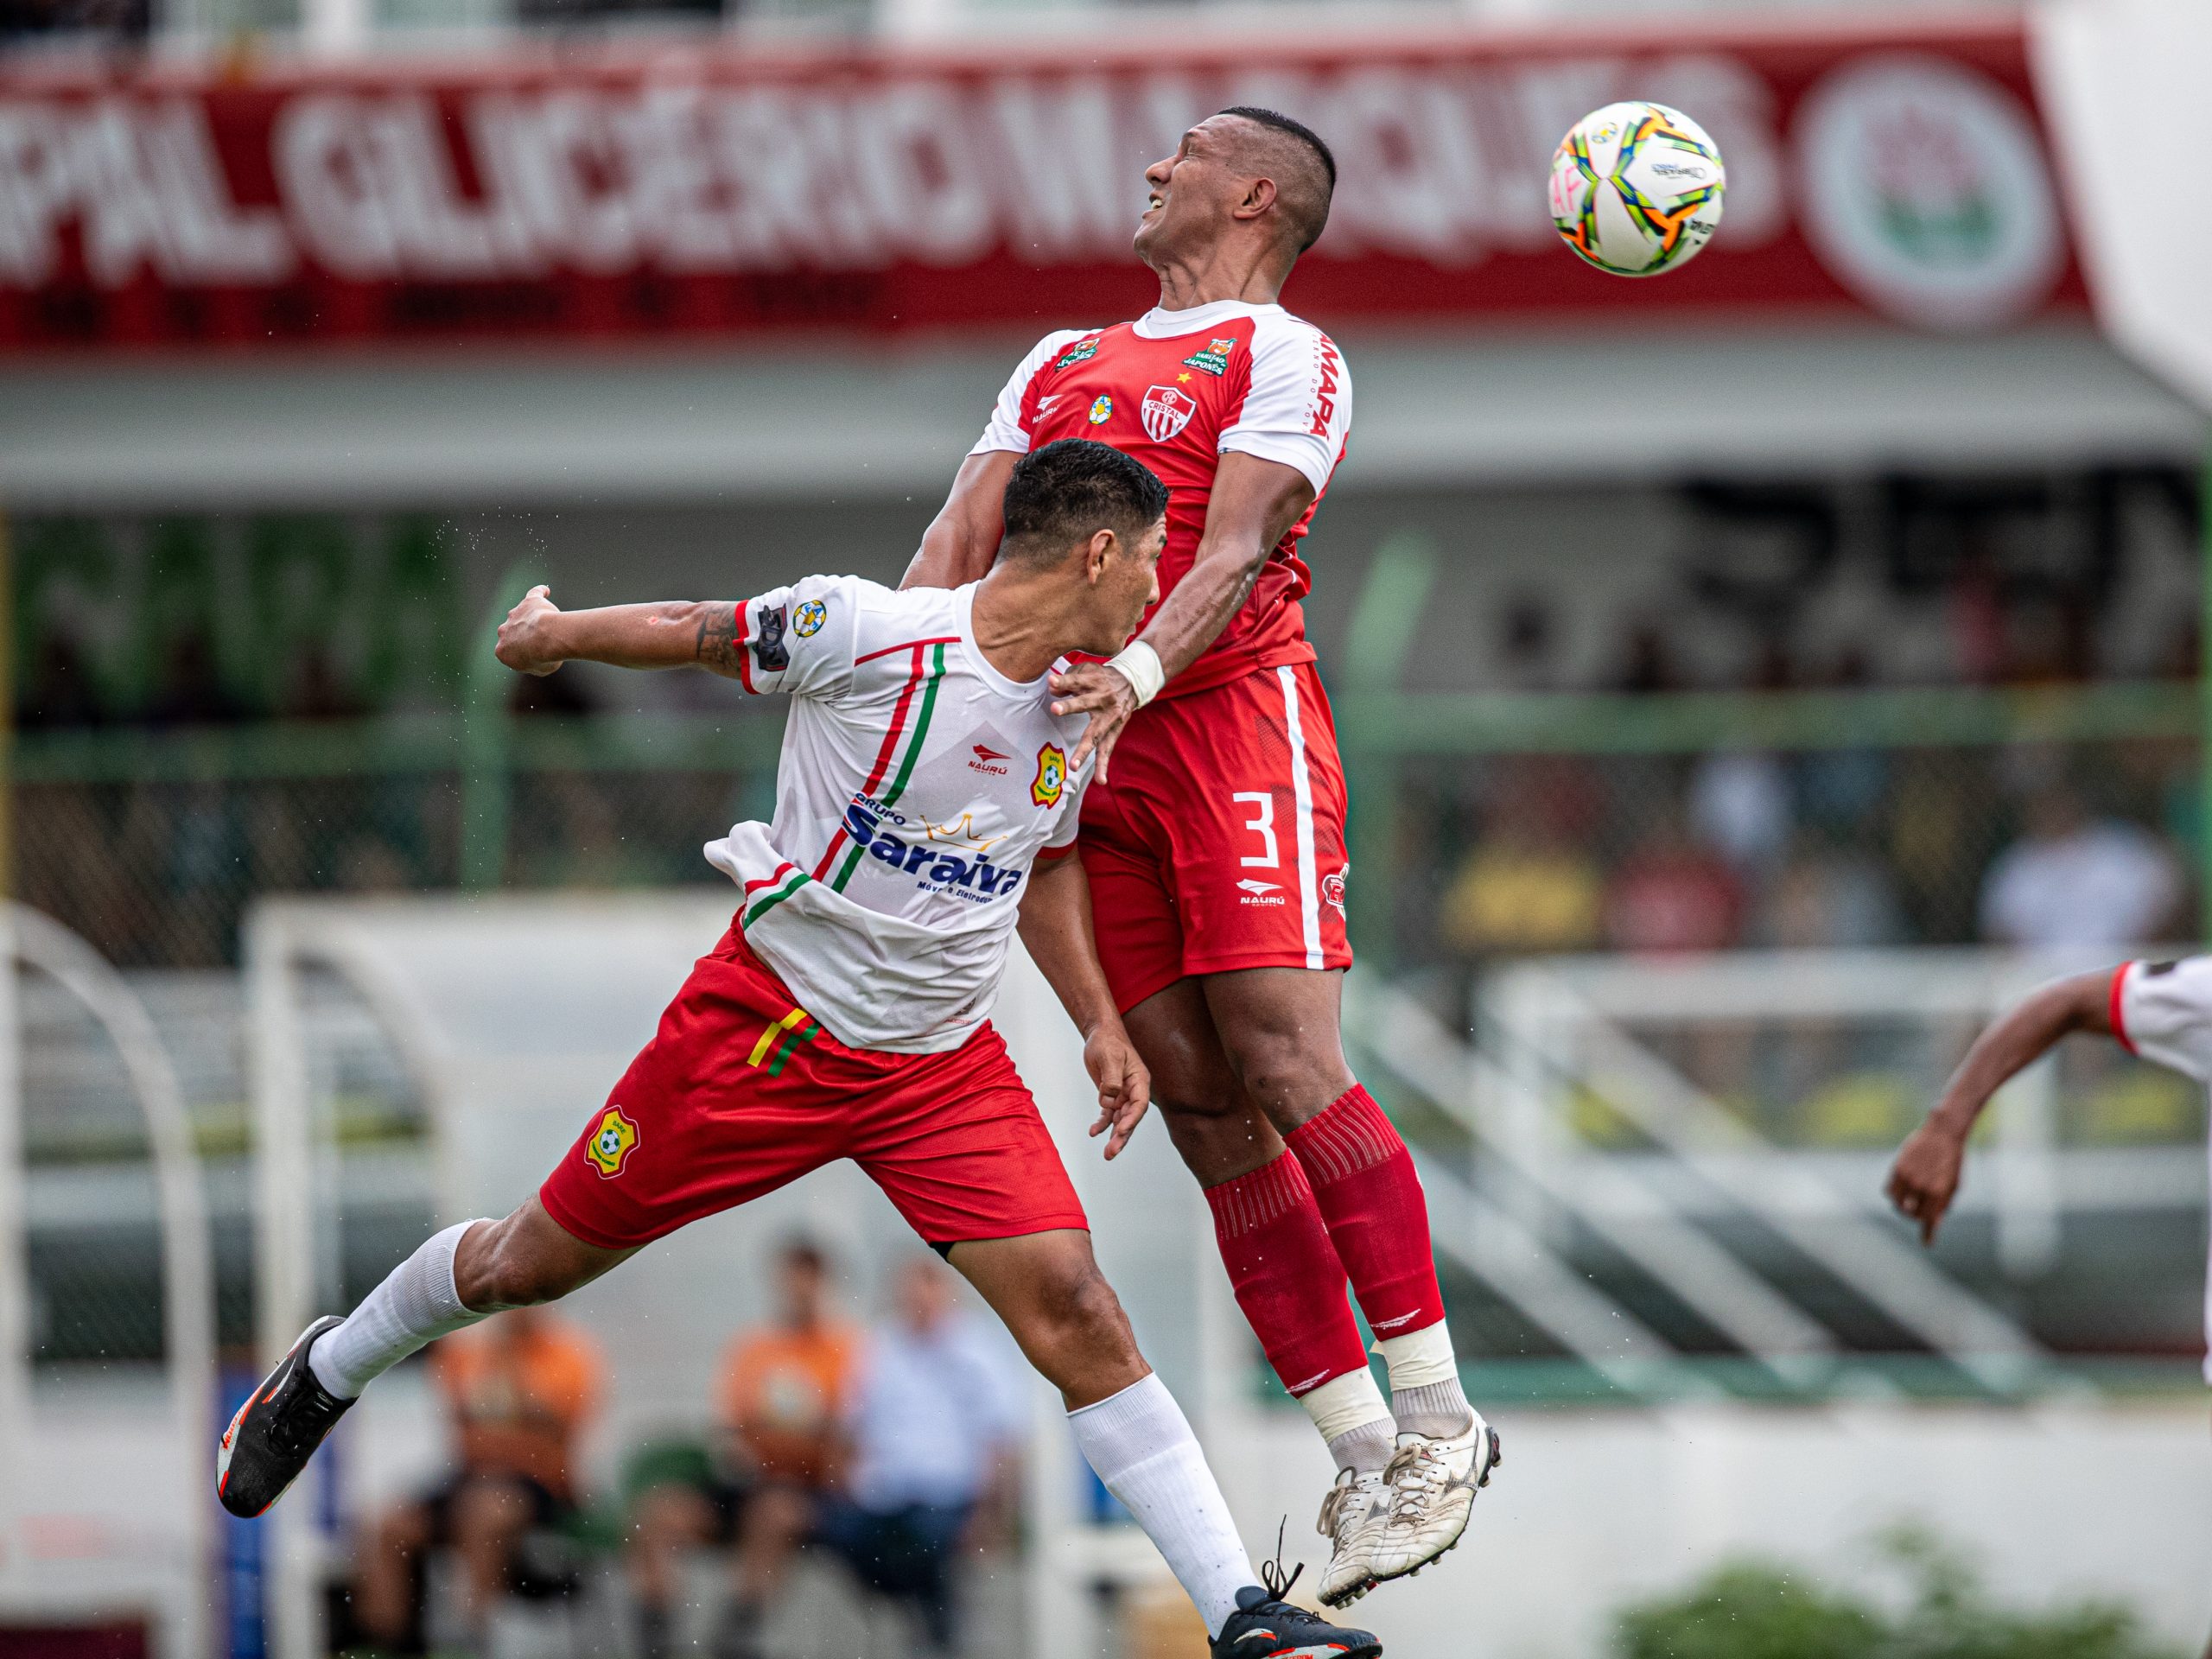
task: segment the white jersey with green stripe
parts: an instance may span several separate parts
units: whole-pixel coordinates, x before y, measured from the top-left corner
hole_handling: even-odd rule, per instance
[[[970,623],[975,588],[895,591],[854,576],[812,576],[744,602],[739,678],[750,693],[791,695],[772,823],[740,823],[704,853],[745,890],[740,917],[747,942],[832,1034],[850,1046],[911,1053],[956,1049],[983,1023],[997,995],[1024,886],[1035,862],[1073,849],[1080,796],[1091,766],[1071,777],[1067,765],[1085,717],[1052,715],[1046,679],[1015,683],[993,668],[976,645]]]

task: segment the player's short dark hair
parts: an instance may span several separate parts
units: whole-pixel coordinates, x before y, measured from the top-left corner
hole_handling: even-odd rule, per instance
[[[1003,510],[1006,549],[1012,553],[1048,563],[1101,529],[1110,529],[1125,540],[1133,540],[1166,513],[1169,499],[1167,488],[1149,468],[1116,448],[1091,440],[1067,439],[1046,444],[1017,461],[1005,489]]]
[[[1277,136],[1281,155],[1294,159],[1294,176],[1277,179],[1278,198],[1297,244],[1295,252],[1302,254],[1318,240],[1325,227],[1338,175],[1336,161],[1328,144],[1307,125],[1279,111],[1258,106],[1232,106],[1218,112],[1249,121]]]

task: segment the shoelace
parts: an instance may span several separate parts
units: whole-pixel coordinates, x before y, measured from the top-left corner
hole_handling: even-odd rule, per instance
[[[1325,1497],[1316,1529],[1322,1535],[1334,1539],[1345,1510],[1356,1501],[1371,1503],[1379,1482],[1373,1478],[1356,1476],[1353,1479],[1335,1484]]]
[[[1287,1517],[1279,1526],[1278,1547],[1274,1560],[1260,1564],[1262,1587],[1269,1599],[1264,1605],[1268,1618],[1275,1624],[1287,1627],[1292,1633],[1334,1629],[1326,1619],[1287,1601],[1290,1592],[1302,1575],[1304,1562],[1298,1563],[1286,1580],[1281,1564]]]
[[[320,1391],[308,1387],[304,1361],[287,1378],[271,1403],[274,1413],[270,1438],[287,1456],[296,1455],[306,1442],[302,1431],[312,1430],[316,1440],[334,1423],[343,1404],[326,1405]]]
[[[1449,1482],[1448,1471],[1437,1456],[1432,1441],[1422,1440],[1401,1448],[1389,1463],[1384,1474],[1390,1491],[1389,1525],[1410,1524],[1421,1518],[1422,1503],[1436,1490]]]

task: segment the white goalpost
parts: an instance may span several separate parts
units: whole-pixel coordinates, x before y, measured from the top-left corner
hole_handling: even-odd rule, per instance
[[[196,1147],[174,1069],[145,1010],[122,977],[84,939],[40,912],[10,903],[0,912],[8,971],[0,975],[0,1464],[10,1474],[0,1484],[0,1620],[145,1617],[163,1659],[213,1659],[209,1588],[214,1572],[212,1480],[215,1391],[214,1299],[207,1216]],[[73,1423],[60,1431],[35,1398],[32,1382],[27,1190],[22,1123],[23,1043],[18,969],[48,978],[90,1015],[117,1053],[144,1122],[157,1211],[162,1265],[164,1407],[149,1423],[136,1409],[111,1422]],[[91,1451],[106,1453],[98,1476],[73,1460]]]

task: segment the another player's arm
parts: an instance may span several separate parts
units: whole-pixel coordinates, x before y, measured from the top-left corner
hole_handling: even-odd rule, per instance
[[[1271,552],[1311,507],[1318,493],[1299,468],[1237,451],[1222,454],[1212,486],[1206,523],[1191,568],[1163,601],[1138,638],[1157,654],[1166,680],[1171,681],[1210,647],[1251,592]],[[1122,673],[1103,664],[1082,664],[1053,677],[1054,713],[1086,712],[1090,719],[1069,761],[1072,770],[1096,750],[1102,779],[1117,735],[1140,705],[1135,687]]]
[[[737,601],[669,601],[563,612],[552,603],[547,586],[531,588],[500,626],[495,651],[499,661],[515,671],[538,676],[549,675],[567,661],[591,661],[625,668],[651,670],[697,666],[732,678],[739,675],[743,634]]]
[[[2112,1033],[2110,1001],[2113,972],[2107,969],[2062,978],[2037,990],[1982,1033],[1954,1073],[1936,1108],[1900,1150],[1887,1182],[1888,1197],[1902,1214],[1918,1222],[1924,1243],[1932,1243],[1959,1187],[1965,1147],[1974,1126],[1994,1094],[2008,1081],[2071,1033]]]
[[[1089,883],[1077,854],[1071,851],[1034,867],[1020,902],[1017,925],[1022,942],[1084,1038],[1084,1063],[1099,1092],[1099,1117],[1089,1131],[1092,1137],[1111,1131],[1104,1154],[1109,1160],[1118,1155],[1140,1123],[1151,1098],[1149,1076],[1127,1033],[1096,954]]]
[[[1010,450],[992,450],[970,454],[960,467],[945,504],[924,535],[921,544],[900,582],[901,588],[957,588],[981,579],[990,570],[1003,532],[1002,502],[1006,486],[1019,454]]]

